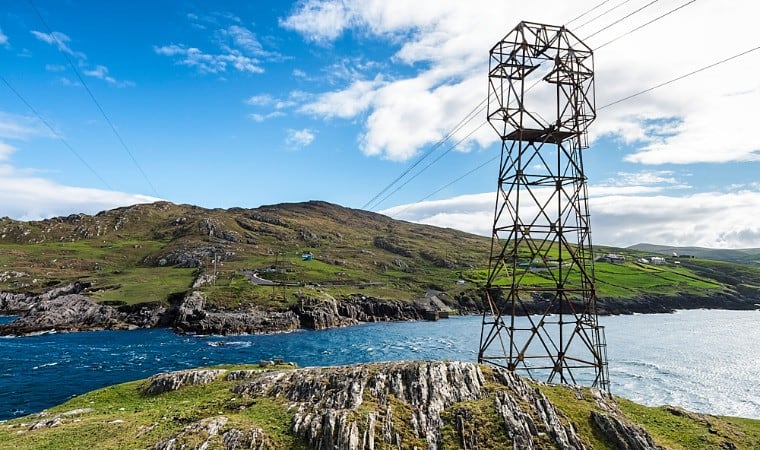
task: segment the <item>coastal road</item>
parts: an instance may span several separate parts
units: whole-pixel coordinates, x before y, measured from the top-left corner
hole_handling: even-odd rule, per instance
[[[258,273],[253,271],[247,270],[243,270],[242,273],[248,277],[248,278],[253,284],[265,286],[275,286],[279,285],[279,283],[261,278]]]

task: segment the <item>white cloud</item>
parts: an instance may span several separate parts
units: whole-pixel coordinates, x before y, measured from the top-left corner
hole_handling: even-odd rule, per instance
[[[3,33],[1,27],[0,29],[0,45],[8,45],[8,36]]]
[[[88,70],[84,70],[83,73],[84,75],[95,78],[100,79],[108,83],[117,87],[132,87],[136,84],[130,81],[119,81],[114,78],[108,74],[108,68],[101,65],[97,65],[94,69]]]
[[[256,37],[255,34],[246,28],[237,25],[233,25],[219,32],[224,36],[229,37],[232,41],[234,48],[240,48],[242,52],[251,55],[267,57],[272,55],[272,53],[265,50]]]
[[[147,203],[157,201],[161,199],[143,195],[62,185],[49,180],[20,173],[8,165],[0,165],[0,208],[4,215],[20,220],[36,220],[75,213],[84,213],[93,214],[103,210],[140,203]]]
[[[32,30],[31,34],[40,40],[48,44],[53,45],[63,52],[82,60],[88,59],[84,53],[73,50],[68,44],[72,40],[69,36],[61,32],[55,31],[48,33]]]
[[[299,130],[289,129],[287,132],[287,136],[285,142],[288,147],[300,149],[305,147],[311,144],[315,138],[315,132],[309,129],[303,129]]]
[[[113,86],[121,88],[126,87],[133,87],[135,84],[131,81],[119,81],[109,74],[108,68],[102,65],[97,65],[93,68],[88,68],[87,57],[83,52],[75,51],[67,44],[72,41],[69,36],[63,33],[56,31],[49,33],[45,33],[34,30],[30,32],[39,40],[56,47],[61,51],[77,58],[83,74],[87,76],[102,80]],[[53,64],[46,64],[45,69],[50,72],[62,72],[66,70],[66,66]],[[76,82],[64,77],[59,77],[58,82],[65,86],[80,86],[80,82]]]
[[[609,187],[600,188],[590,187],[590,206],[593,242],[598,245],[608,245],[624,247],[643,242],[677,246],[699,246],[717,248],[760,248],[760,225],[757,221],[757,212],[760,208],[760,191],[745,190],[732,193],[708,192],[682,196],[658,195],[655,189],[628,187],[613,188]],[[495,192],[460,196],[443,200],[429,201],[393,207],[380,212],[394,218],[443,227],[449,227],[490,237],[496,196]]]
[[[678,188],[682,189],[690,187],[679,179],[673,171],[669,170],[655,170],[653,171],[625,172],[618,172],[615,178],[609,179],[605,184],[618,187],[622,186],[629,187],[638,187],[643,186],[662,185],[659,187]]]
[[[9,158],[10,154],[14,152],[16,148],[8,144],[1,141],[0,142],[0,161],[5,161]]]
[[[348,32],[387,43],[397,49],[392,61],[403,76],[385,76],[386,81],[362,90],[355,105],[339,108],[365,81],[355,78],[339,89],[319,94],[302,110],[325,117],[360,118],[364,125],[361,140],[365,153],[399,161],[414,157],[424,146],[436,142],[485,96],[488,50],[522,18],[558,25],[599,3],[595,0],[568,2],[506,2],[493,0],[416,2],[412,8],[406,0],[368,0],[349,2],[342,0],[308,0],[300,3],[290,16],[280,21],[282,26],[296,31],[309,40],[328,43]],[[760,84],[752,68],[760,64],[760,50],[619,104],[600,109],[590,130],[592,141],[602,136],[615,136],[636,148],[624,158],[629,162],[652,165],[760,160],[760,145],[750,138],[757,124],[752,112],[760,101]],[[601,106],[733,55],[743,50],[741,43],[754,43],[755,19],[760,12],[760,3],[742,0],[729,7],[710,2],[697,2],[595,51],[597,107]],[[581,27],[591,15],[568,26],[581,38],[595,34],[585,42],[593,49],[662,15],[678,5],[662,1],[597,34],[595,32],[639,8],[641,4],[626,4],[608,15]],[[497,138],[493,131],[485,129],[468,140],[479,145],[493,144]],[[693,29],[714,29],[720,23],[720,33],[693,34]],[[414,130],[396,127],[411,122],[415,124]],[[388,73],[387,68],[377,68],[375,74]]]
[[[19,140],[24,140],[34,136],[50,136],[48,131],[38,119],[32,116],[27,116],[9,113],[0,111],[0,138]]]
[[[380,75],[373,80],[359,80],[354,82],[347,88],[339,91],[323,93],[316,100],[301,107],[299,111],[323,117],[330,117],[351,118],[364,111],[371,105],[378,93],[378,88],[385,84]]]
[[[233,69],[240,72],[255,73],[264,73],[262,58],[269,60],[278,60],[283,58],[277,52],[266,50],[252,31],[238,24],[234,24],[219,29],[213,34],[212,44],[219,49],[214,52],[207,52],[195,47],[191,47],[181,44],[173,44],[153,47],[154,53],[175,58],[177,64],[194,68],[203,74],[215,74],[224,73]],[[240,19],[230,14],[205,18],[208,23],[217,25],[218,18],[240,24]],[[189,16],[191,20],[197,19],[197,16]]]
[[[35,220],[43,218],[81,212],[92,213],[120,206],[157,201],[161,199],[143,195],[89,188],[62,185],[51,180],[36,176],[34,169],[17,169],[10,163],[11,155],[18,149],[5,141],[24,141],[35,137],[49,138],[54,136],[36,118],[8,113],[0,111],[0,210],[2,214],[19,220]]]
[[[315,41],[329,41],[334,39],[341,35],[348,24],[350,14],[347,4],[341,1],[327,2],[315,0],[309,0],[301,4],[296,14],[290,16],[280,22],[282,26],[295,30],[299,32],[308,38]]]
[[[233,68],[241,72],[258,73],[263,73],[264,69],[260,65],[260,60],[243,55],[238,51],[230,49],[230,53],[215,54],[205,53],[197,48],[191,47],[186,47],[183,45],[172,44],[165,46],[154,46],[154,50],[157,54],[167,56],[178,57],[175,63],[197,69],[201,74],[216,74],[226,72],[229,67]]]
[[[285,116],[285,113],[278,111],[274,111],[267,114],[252,113],[248,115],[248,118],[255,122],[261,123],[269,119]]]

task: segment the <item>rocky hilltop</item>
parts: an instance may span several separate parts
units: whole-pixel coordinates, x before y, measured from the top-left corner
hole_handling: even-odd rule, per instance
[[[146,380],[127,383],[88,393],[47,411],[0,424],[0,448],[65,447],[75,436],[77,448],[230,449],[312,448],[317,449],[437,449],[454,448],[477,449],[634,449],[697,448],[750,449],[760,442],[760,422],[695,414],[675,408],[645,408],[593,389],[532,383],[502,369],[462,362],[404,361],[321,368],[230,366],[158,374]]]

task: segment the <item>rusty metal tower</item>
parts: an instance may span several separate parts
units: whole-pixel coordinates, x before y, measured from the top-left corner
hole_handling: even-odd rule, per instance
[[[488,120],[502,140],[488,279],[485,291],[488,307],[483,316],[479,361],[526,373],[531,377],[557,383],[588,384],[609,390],[604,329],[598,324],[586,178],[583,171],[582,150],[588,147],[587,128],[595,118],[593,52],[565,27],[522,22],[490,50]]]

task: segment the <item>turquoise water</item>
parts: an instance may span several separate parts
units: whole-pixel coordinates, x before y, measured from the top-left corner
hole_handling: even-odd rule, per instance
[[[0,420],[35,412],[96,388],[149,376],[158,372],[225,363],[256,363],[260,360],[280,357],[304,367],[405,359],[444,359],[476,361],[481,317],[470,316],[432,322],[375,323],[339,329],[250,336],[179,336],[168,330],[111,331],[45,335],[0,340]],[[606,326],[612,393],[649,405],[670,404],[701,412],[760,418],[759,362],[755,353],[760,339],[760,311],[715,311],[697,310],[666,314],[603,317],[599,320]]]

